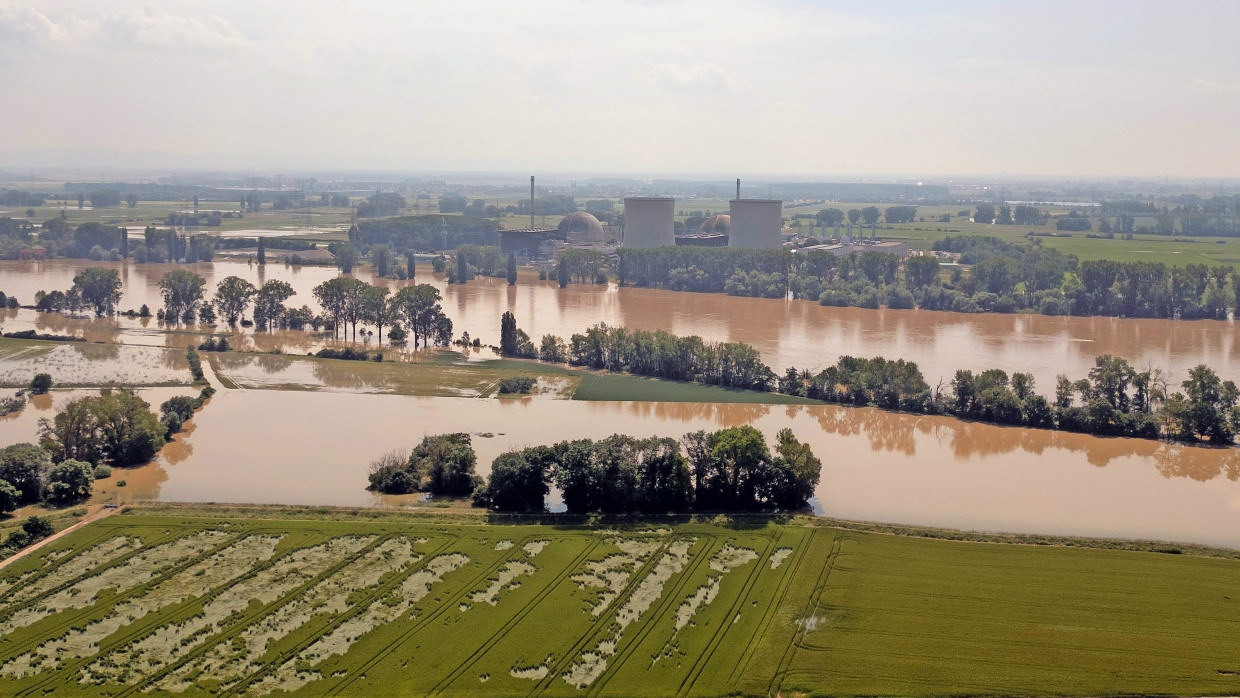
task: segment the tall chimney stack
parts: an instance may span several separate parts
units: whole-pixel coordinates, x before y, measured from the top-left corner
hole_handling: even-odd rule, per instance
[[[736,183],[736,199],[738,200],[741,198],[740,193],[740,182],[741,182],[740,178],[737,178]]]
[[[535,185],[535,177],[531,174],[530,181],[530,227],[531,229],[535,227],[534,216]]]

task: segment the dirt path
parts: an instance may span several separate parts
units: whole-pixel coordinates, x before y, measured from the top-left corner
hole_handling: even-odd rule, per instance
[[[108,508],[100,505],[99,509],[89,514],[79,521],[71,526],[19,551],[15,554],[0,562],[0,569],[3,569],[30,554],[88,524],[106,517],[118,512],[120,508]]]

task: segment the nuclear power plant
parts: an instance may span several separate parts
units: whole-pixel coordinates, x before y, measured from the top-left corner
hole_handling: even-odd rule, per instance
[[[729,246],[745,248],[777,248],[781,246],[782,215],[782,201],[765,199],[734,199],[729,202],[730,218]]]
[[[624,248],[635,249],[670,246],[675,245],[675,199],[670,197],[630,197],[624,199],[624,227],[622,241]]]

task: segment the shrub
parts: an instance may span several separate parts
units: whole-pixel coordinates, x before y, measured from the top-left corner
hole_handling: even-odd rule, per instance
[[[111,467],[105,464],[100,464],[94,468],[93,474],[95,480],[109,479],[112,474]]]
[[[33,395],[40,395],[47,394],[53,386],[53,381],[51,375],[47,373],[39,373],[34,376],[29,385],[29,392]]]
[[[193,379],[195,383],[205,382],[205,375],[202,368],[201,360],[193,346],[187,346],[186,356]]]
[[[499,394],[529,394],[536,382],[535,378],[527,376],[505,377],[499,381],[498,388]]]

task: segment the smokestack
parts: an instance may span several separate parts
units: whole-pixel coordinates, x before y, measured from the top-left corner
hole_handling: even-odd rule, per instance
[[[531,229],[535,227],[534,216],[535,185],[535,177],[531,174],[530,181],[530,227]]]
[[[740,178],[737,178],[736,183],[736,199],[740,200]]]

